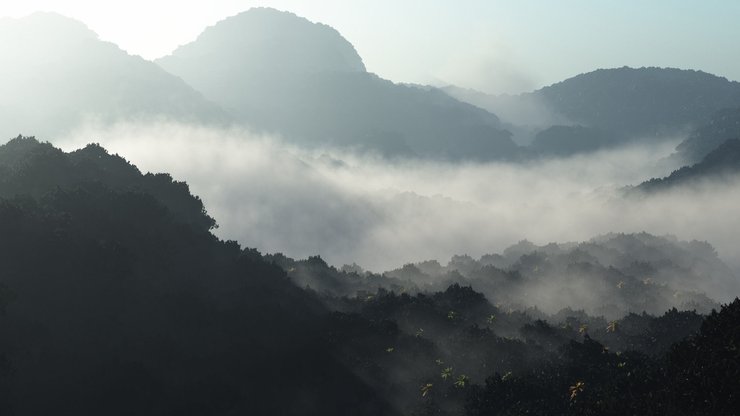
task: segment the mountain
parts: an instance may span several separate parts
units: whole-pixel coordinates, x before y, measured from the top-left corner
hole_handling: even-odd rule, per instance
[[[147,415],[178,414],[208,415],[251,414],[305,415],[396,414],[380,396],[336,358],[327,328],[332,319],[317,298],[293,285],[279,268],[264,261],[256,250],[242,249],[236,242],[220,241],[208,231],[213,225],[200,200],[190,194],[187,186],[166,175],[144,175],[126,161],[95,145],[67,154],[48,144],[20,137],[0,147],[0,307],[0,412],[15,415],[64,414]]]
[[[0,18],[0,119],[0,137],[11,138],[25,131],[33,131],[44,137],[62,135],[88,120],[105,123],[126,120],[149,120],[163,118],[185,121],[216,123],[228,121],[230,117],[216,105],[210,102],[180,79],[166,72],[153,63],[136,56],[131,56],[113,44],[99,40],[97,35],[80,22],[52,13],[36,13],[22,19]]]
[[[578,125],[554,125],[541,131],[536,134],[531,144],[531,149],[538,154],[545,155],[558,155],[565,156],[581,152],[589,152],[613,146],[617,139],[613,133],[597,128],[591,128]]]
[[[700,126],[693,130],[687,139],[680,143],[676,149],[676,155],[685,162],[694,163],[701,161],[707,155],[727,140],[740,138],[740,108],[734,108],[732,109],[725,109],[715,113],[707,123]]]
[[[256,8],[226,19],[207,29],[194,42],[180,47],[170,55],[155,61],[164,69],[180,77],[209,98],[254,127],[283,137],[292,142],[310,146],[335,146],[373,150],[388,155],[404,155],[448,159],[489,159],[511,157],[517,154],[518,149],[495,115],[451,98],[438,90],[392,83],[366,71],[361,59],[350,43],[335,30],[325,25],[314,23],[290,13],[266,8]]]
[[[700,162],[693,165],[683,167],[671,173],[668,177],[662,178],[654,178],[641,184],[633,189],[644,192],[652,192],[670,189],[679,186],[683,186],[700,185],[706,181],[711,181],[717,183],[726,180],[736,179],[740,173],[740,139],[731,139],[726,141],[718,147],[706,155]]]
[[[680,131],[686,127],[706,121],[716,111],[740,104],[740,83],[700,71],[665,68],[624,68],[602,69],[577,76],[541,89],[532,93],[561,115],[578,124],[610,130],[625,136],[653,136]]]
[[[650,67],[636,68],[623,67],[610,69],[601,69],[579,75],[529,93],[496,96],[450,87],[444,89],[448,94],[498,114],[504,122],[530,128],[530,135],[536,134],[536,129],[545,129],[554,125],[578,125],[608,132],[616,136],[615,145],[635,140],[651,140],[678,133],[706,123],[717,111],[740,106],[740,83],[700,71]],[[579,151],[589,151],[590,144]]]

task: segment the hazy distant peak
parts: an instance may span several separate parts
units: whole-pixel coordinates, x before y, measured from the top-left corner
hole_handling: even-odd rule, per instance
[[[539,91],[575,82],[602,82],[612,80],[618,81],[633,80],[646,83],[651,82],[671,83],[695,80],[737,84],[737,82],[728,80],[727,78],[708,73],[700,70],[674,68],[672,67],[644,67],[636,68],[625,66],[616,68],[601,68],[584,73],[579,74],[548,86],[541,88]]]
[[[121,51],[119,47],[111,43],[100,41],[97,34],[80,21],[53,12],[37,12],[28,16],[17,19],[12,18],[0,19],[0,63],[4,64],[11,63],[24,62],[26,67],[36,65],[67,65],[64,61],[73,55],[77,57],[88,54],[94,49],[99,52],[105,49],[106,53],[115,54]]]
[[[351,43],[341,36],[339,32],[329,26],[319,23],[315,23],[291,13],[268,8],[254,8],[223,20],[205,30],[196,41],[180,47],[170,56],[161,58],[160,62],[166,65],[170,61],[180,58],[205,57],[215,57],[227,55],[240,55],[254,70],[270,70],[312,72],[336,71],[349,72],[366,72],[361,58]]]
[[[30,130],[44,138],[65,134],[91,120],[104,124],[122,120],[165,117],[180,120],[217,121],[229,119],[228,115],[218,106],[205,100],[202,95],[176,77],[166,72],[155,64],[136,56],[132,56],[112,43],[100,40],[95,33],[79,21],[54,13],[35,13],[24,18],[0,20],[0,118],[0,136],[6,137]]]
[[[723,108],[740,106],[740,83],[729,81],[725,78],[700,71],[671,68],[645,67],[639,68],[621,67],[623,68],[602,69],[579,75],[536,91],[528,95],[535,96],[572,122],[586,126],[600,128],[619,133],[624,137],[659,137],[680,133],[693,126],[705,123],[713,113]]]
[[[48,39],[53,39],[60,36],[82,40],[93,40],[98,39],[98,35],[83,23],[79,21],[54,12],[36,12],[24,17],[16,19],[12,18],[4,18],[0,19],[0,35],[6,36],[9,34],[16,36],[34,36],[45,35],[44,37]]]

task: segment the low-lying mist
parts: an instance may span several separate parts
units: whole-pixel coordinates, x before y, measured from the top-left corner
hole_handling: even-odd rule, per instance
[[[285,145],[277,138],[236,129],[222,130],[162,122],[143,124],[128,123],[106,128],[86,127],[53,142],[68,151],[94,141],[129,160],[144,171],[167,172],[189,184],[193,193],[202,197],[210,214],[218,221],[217,235],[266,252],[281,252],[299,258],[319,254],[330,264],[354,263],[374,271],[388,270],[410,262],[433,259],[444,262],[455,254],[480,255],[497,252],[525,238],[539,245],[551,242],[582,241],[606,232],[647,232],[658,235],[671,234],[683,240],[705,240],[715,245],[722,259],[737,270],[740,254],[737,234],[740,224],[737,207],[740,202],[740,181],[727,185],[705,185],[691,191],[680,189],[643,198],[624,198],[620,191],[624,186],[669,174],[673,168],[662,159],[673,151],[675,141],[653,146],[635,146],[564,158],[515,163],[460,164],[412,160],[390,160],[334,150],[308,151]]]

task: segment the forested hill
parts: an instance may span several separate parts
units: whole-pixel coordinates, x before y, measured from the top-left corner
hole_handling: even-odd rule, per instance
[[[678,145],[676,149],[678,155],[684,162],[693,163],[699,162],[706,156],[726,141],[732,139],[740,139],[740,108],[731,108],[722,110],[714,114],[707,123],[696,127],[691,133],[688,138]]]
[[[0,316],[0,413],[19,415],[62,414],[148,415],[305,414],[394,414],[381,398],[331,355],[323,329],[324,309],[315,299],[290,283],[282,270],[263,261],[255,251],[241,249],[236,243],[220,241],[208,232],[214,221],[205,213],[201,201],[189,194],[187,186],[164,175],[143,175],[133,166],[95,145],[69,154],[29,138],[18,138],[0,148],[0,297],[4,312]]]
[[[564,155],[591,151],[632,142],[647,143],[673,137],[692,131],[691,138],[678,149],[682,156],[695,162],[724,141],[732,137],[730,133],[737,130],[737,109],[740,105],[740,83],[701,71],[672,68],[645,67],[639,68],[622,67],[602,69],[580,74],[534,91],[516,95],[494,95],[453,87],[443,88],[449,95],[486,109],[498,115],[518,135],[517,140],[534,141],[532,151],[547,155]]]
[[[653,192],[670,189],[681,186],[719,185],[727,181],[737,181],[740,174],[740,139],[729,139],[709,153],[698,163],[678,169],[665,178],[655,178],[642,183],[634,189],[645,192]]]
[[[173,180],[169,174],[143,174],[134,166],[118,155],[111,155],[98,144],[90,144],[84,148],[66,154],[48,143],[41,143],[32,138],[19,137],[0,147],[0,196],[9,197],[16,195],[25,195],[35,198],[41,198],[58,189],[74,189],[85,186],[99,186],[149,195],[166,208],[170,216],[199,230],[207,231],[215,226],[215,220],[208,215],[200,198],[191,195],[187,184]]]
[[[656,236],[647,233],[609,234],[576,243],[555,243],[539,246],[524,240],[499,253],[486,254],[477,259],[464,255],[455,255],[444,265],[436,260],[405,264],[401,267],[378,274],[367,272],[356,266],[333,269],[317,257],[297,261],[278,254],[270,255],[268,259],[282,266],[298,285],[337,296],[354,296],[358,293],[373,293],[380,289],[406,293],[433,292],[442,291],[453,284],[468,286],[485,295],[486,299],[504,309],[528,310],[532,308],[552,314],[566,308],[581,310],[595,316],[617,319],[631,312],[644,312],[659,314],[671,308],[707,313],[718,306],[716,299],[726,300],[738,290],[737,276],[719,258],[715,249],[707,242],[679,240],[670,236]]]
[[[740,105],[740,84],[705,72],[670,68],[624,68],[602,69],[579,75],[531,93],[544,101],[553,109],[575,123],[622,133],[624,135],[654,135],[706,122],[716,111]]]
[[[438,90],[392,83],[366,71],[364,64],[352,45],[335,30],[325,25],[314,23],[290,13],[267,8],[256,8],[226,19],[207,29],[193,42],[180,47],[171,54],[156,61],[162,68],[180,77],[206,96],[255,128],[279,134],[291,142],[307,146],[336,146],[377,152],[390,156],[411,156],[450,160],[470,159],[485,160],[518,157],[520,149],[511,141],[509,132],[504,130],[496,116],[484,110],[456,100]]]

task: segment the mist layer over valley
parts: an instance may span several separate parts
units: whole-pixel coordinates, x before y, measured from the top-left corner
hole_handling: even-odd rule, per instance
[[[406,263],[433,259],[444,263],[455,254],[467,254],[477,258],[485,254],[499,253],[511,245],[525,239],[543,245],[552,242],[580,242],[609,232],[669,234],[683,240],[707,241],[715,246],[723,260],[736,269],[740,251],[735,243],[740,220],[734,213],[740,197],[738,181],[700,184],[691,188],[680,187],[652,195],[628,196],[624,188],[655,177],[667,176],[674,168],[666,158],[681,138],[651,146],[635,145],[572,157],[540,159],[525,163],[451,163],[401,159],[392,160],[328,149],[309,151],[285,144],[281,140],[240,130],[218,130],[172,123],[152,124],[120,124],[108,129],[86,128],[59,142],[71,150],[93,140],[124,156],[144,170],[169,172],[187,181],[220,224],[215,234],[270,253],[280,252],[297,259],[319,254],[332,265],[353,264],[378,272],[393,269]],[[720,285],[704,289],[719,300],[732,295],[726,286]]]

